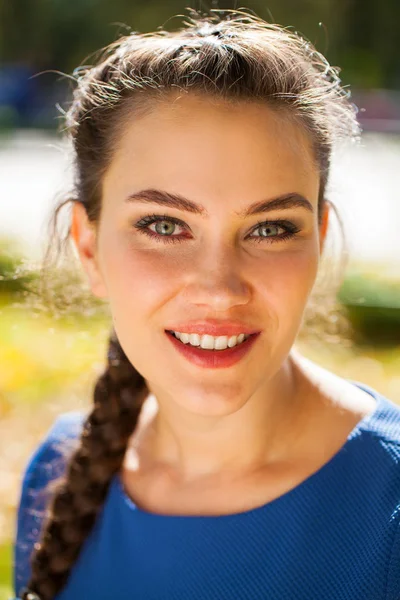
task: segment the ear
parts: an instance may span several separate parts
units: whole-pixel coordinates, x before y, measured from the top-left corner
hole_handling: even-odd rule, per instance
[[[323,251],[327,235],[331,206],[329,201],[327,199],[323,205],[322,213],[321,218],[321,222],[319,226],[320,253],[324,252]]]
[[[82,203],[78,202],[74,202],[72,209],[72,218],[70,234],[79,256],[82,265],[87,275],[88,280],[92,293],[99,298],[103,298],[107,297],[107,292],[98,262],[97,251],[97,230],[95,225],[89,221],[86,211]]]

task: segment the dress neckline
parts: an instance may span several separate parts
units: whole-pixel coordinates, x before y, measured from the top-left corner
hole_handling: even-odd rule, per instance
[[[362,431],[369,428],[371,424],[383,410],[391,407],[392,403],[383,396],[367,385],[354,381],[350,382],[369,394],[376,400],[376,405],[373,411],[363,417],[350,432],[345,442],[337,452],[325,463],[319,469],[288,491],[260,506],[244,511],[220,515],[183,515],[156,513],[148,511],[138,507],[126,491],[119,472],[115,474],[111,483],[111,494],[136,517],[142,519],[168,520],[172,521],[181,520],[199,522],[206,520],[229,520],[254,516],[264,513],[286,503],[291,500],[293,496],[307,490],[311,486],[328,474],[344,457],[350,444],[359,437]]]

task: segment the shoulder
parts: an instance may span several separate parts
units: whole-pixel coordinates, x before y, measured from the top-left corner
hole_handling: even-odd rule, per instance
[[[342,489],[357,510],[362,506],[362,518],[368,518],[373,522],[383,523],[389,537],[393,534],[400,511],[400,406],[393,401],[367,385],[356,381],[347,380],[347,386],[374,399],[371,410],[361,412],[361,417],[347,434],[347,438],[337,454],[335,464],[338,468],[334,472],[336,482]],[[353,393],[353,389],[349,390],[342,386],[349,398]],[[359,407],[358,397],[354,395]],[[351,405],[347,399],[346,404]]]
[[[385,600],[399,600],[400,580],[400,406],[395,402],[364,383],[351,380],[347,382],[376,399],[374,408],[359,421],[350,434],[338,457],[340,457],[336,483],[340,492],[339,496],[334,496],[333,502],[344,499],[349,518],[347,527],[357,536],[365,535],[365,552],[374,552],[374,562],[376,566],[382,561],[384,575],[382,582]]]
[[[400,405],[391,400],[365,384],[358,382],[351,382],[355,385],[375,398],[376,402],[376,406],[373,412],[360,422],[359,429],[382,444],[389,452],[394,462],[398,465],[400,458]]]
[[[369,473],[371,481],[370,492],[367,496],[369,506],[379,493],[379,502],[375,503],[385,512],[388,525],[390,550],[387,571],[386,596],[387,600],[398,600],[400,587],[400,406],[368,386],[358,382],[353,382],[362,389],[375,397],[377,402],[375,411],[361,422],[359,429],[364,457],[364,462],[370,465]]]
[[[358,384],[367,392],[375,396],[377,404],[375,410],[360,422],[357,432],[360,438],[359,451],[359,466],[363,461],[363,468],[369,473],[371,480],[371,487],[375,487],[382,496],[382,506],[388,501],[392,506],[390,520],[393,526],[397,526],[400,520],[400,406],[388,398],[380,394],[371,388],[362,384]]]
[[[55,468],[54,461],[65,456],[66,452],[72,447],[72,444],[80,435],[84,419],[84,414],[79,412],[68,412],[59,416],[31,456],[27,465],[23,481],[23,485],[33,478],[37,478],[39,475],[47,479],[52,478],[52,473],[50,467]]]
[[[293,357],[295,366],[298,370],[300,381],[307,393],[307,397],[312,398],[310,402],[311,409],[319,416],[314,420],[318,427],[313,426],[318,443],[325,444],[325,440],[334,439],[335,448],[340,447],[345,441],[341,455],[345,458],[344,465],[351,473],[357,466],[368,478],[369,470],[381,461],[394,469],[392,476],[396,475],[395,469],[399,462],[400,438],[400,406],[371,387],[361,382],[343,378],[307,359],[297,352]]]
[[[29,576],[29,558],[34,544],[38,539],[42,523],[45,516],[46,506],[49,499],[49,484],[63,475],[69,457],[75,447],[80,435],[85,418],[85,414],[80,412],[68,412],[59,416],[29,459],[23,475],[17,515],[17,522],[16,537],[14,549],[14,586],[17,594],[26,583]]]
[[[84,414],[77,412],[69,412],[59,416],[31,456],[26,467],[22,482],[21,498],[21,502],[33,493],[33,491],[41,489],[52,480],[62,475],[68,458],[75,446],[75,442],[79,439],[84,419]]]
[[[384,396],[372,388],[362,383],[351,382],[355,385],[375,398],[376,402],[375,409],[361,420],[351,434],[350,439],[358,442],[354,446],[356,450],[354,457],[356,462],[353,466],[364,472],[366,476],[371,478],[371,485],[382,486],[384,482],[392,488],[393,498],[396,502],[396,506],[400,508],[400,406],[392,400]]]

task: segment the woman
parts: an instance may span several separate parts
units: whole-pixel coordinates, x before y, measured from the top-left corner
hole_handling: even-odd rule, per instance
[[[22,490],[16,549],[16,593],[25,600],[136,599],[309,599],[394,600],[400,598],[400,408],[364,385],[346,381],[305,359],[292,349],[313,289],[328,229],[330,206],[325,197],[331,153],[337,139],[357,136],[355,112],[335,72],[307,41],[245,13],[229,11],[222,17],[193,17],[177,33],[131,34],[109,48],[95,67],[81,70],[67,120],[76,155],[76,192],[72,199],[71,235],[94,295],[109,302],[114,329],[110,339],[107,368],[95,386],[93,411],[87,416],[74,413],[61,416],[29,463]],[[58,446],[77,439],[77,448],[69,453]],[[59,475],[55,493],[47,491]]]

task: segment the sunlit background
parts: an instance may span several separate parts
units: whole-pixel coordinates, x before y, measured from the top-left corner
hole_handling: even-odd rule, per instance
[[[241,8],[239,2],[215,2],[152,0],[0,0],[0,340],[0,600],[11,596],[11,545],[22,472],[32,451],[60,412],[86,408],[91,398],[91,386],[104,361],[109,322],[99,313],[82,313],[78,307],[70,314],[58,317],[27,304],[25,291],[29,285],[24,266],[40,259],[46,240],[46,223],[57,194],[66,189],[71,177],[66,144],[58,131],[62,107],[67,105],[72,85],[67,76],[80,64],[91,64],[92,53],[130,30],[146,32],[161,26],[169,30],[180,26],[186,6],[199,10]],[[400,63],[398,49],[399,0],[307,0],[248,1],[245,6],[267,20],[290,26],[313,42],[332,64],[340,66],[343,84],[351,85],[353,100],[360,109],[359,116],[364,131],[360,145],[344,148],[335,156],[328,196],[338,207],[345,226],[349,257],[344,283],[338,296],[347,310],[353,330],[350,339],[339,341],[334,337],[313,343],[302,340],[299,344],[306,355],[345,378],[366,383],[400,404]]]

